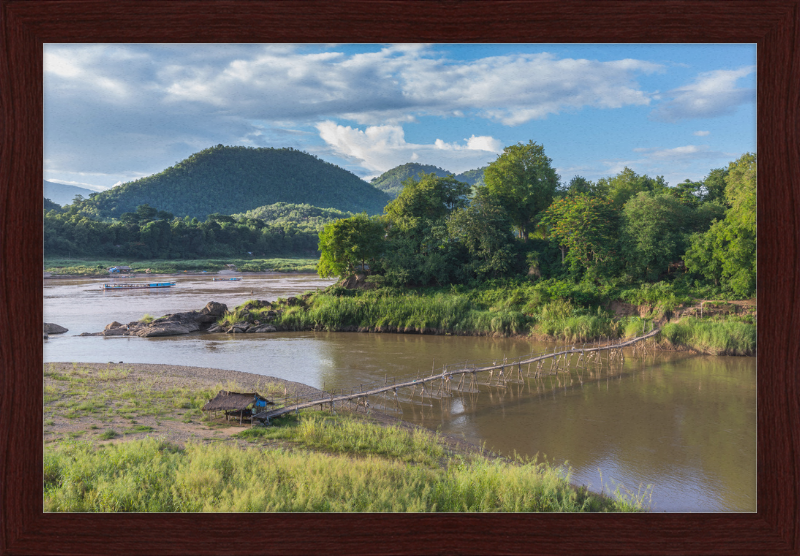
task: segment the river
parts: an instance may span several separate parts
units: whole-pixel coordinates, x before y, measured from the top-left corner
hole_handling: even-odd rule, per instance
[[[756,357],[715,357],[662,351],[644,358],[628,355],[623,366],[575,368],[567,374],[537,379],[523,367],[521,380],[509,381],[504,388],[480,386],[479,393],[454,393],[453,397],[417,404],[401,403],[402,419],[467,440],[506,455],[540,456],[557,463],[569,462],[573,483],[612,491],[619,485],[636,493],[640,486],[653,485],[651,510],[675,512],[756,511]],[[272,300],[327,286],[333,281],[303,274],[246,275],[241,282],[213,282],[210,276],[176,276],[177,287],[161,290],[101,291],[102,279],[44,279],[44,320],[66,326],[70,331],[45,341],[44,362],[93,362],[158,363],[223,368],[279,377],[331,390],[360,388],[407,380],[445,364],[510,360],[525,354],[552,351],[554,344],[506,338],[319,332],[287,332],[259,335],[196,334],[162,338],[76,337],[79,333],[100,331],[112,320],[127,323],[148,314],[155,316],[201,308],[209,301],[222,302],[232,308],[250,298]]]

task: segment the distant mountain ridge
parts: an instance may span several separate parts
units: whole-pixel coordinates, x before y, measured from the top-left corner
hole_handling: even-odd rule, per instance
[[[217,145],[199,152],[157,174],[126,183],[95,195],[87,204],[95,207],[101,217],[119,217],[122,213],[135,211],[136,207],[145,203],[178,216],[189,216],[203,219],[210,213],[235,214],[277,203],[304,204],[356,213],[381,214],[390,197],[349,171],[304,152],[290,148],[259,148]]]
[[[53,202],[62,206],[71,204],[76,195],[81,195],[87,199],[91,193],[98,193],[93,190],[70,185],[43,180],[43,197],[49,199]]]
[[[398,196],[403,187],[402,182],[409,178],[415,178],[420,174],[428,174],[433,173],[441,177],[453,174],[453,173],[436,166],[416,163],[408,163],[391,169],[370,181],[373,186],[394,198]],[[484,185],[483,178],[484,168],[471,170],[455,175],[456,179],[472,186],[477,185]]]

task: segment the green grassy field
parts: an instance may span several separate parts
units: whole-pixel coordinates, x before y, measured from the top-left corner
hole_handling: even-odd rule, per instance
[[[49,512],[146,512],[253,511],[382,512],[632,512],[646,510],[648,494],[616,492],[612,497],[600,496],[569,485],[569,469],[534,460],[509,461],[448,453],[435,435],[368,423],[349,416],[328,417],[310,413],[267,429],[248,429],[238,435],[256,444],[248,449],[231,444],[188,443],[183,449],[153,437],[114,444],[97,445],[90,442],[69,441],[45,448],[44,481],[44,509]],[[290,439],[297,447],[289,449],[262,448],[257,445],[262,438]]]

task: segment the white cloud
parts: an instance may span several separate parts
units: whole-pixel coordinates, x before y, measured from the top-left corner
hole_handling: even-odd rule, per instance
[[[252,118],[270,118],[280,114],[293,118],[318,118],[339,117],[367,125],[408,122],[421,115],[463,116],[466,112],[512,125],[583,107],[618,108],[628,105],[647,105],[650,101],[648,94],[640,90],[634,78],[637,73],[651,73],[664,69],[659,64],[629,59],[606,62],[581,59],[560,59],[548,53],[498,56],[469,61],[450,61],[424,45],[394,45],[377,51],[347,55],[340,52],[306,53],[299,51],[277,52],[267,49],[230,61],[226,65],[184,66],[173,64],[160,71],[165,100],[173,103],[189,101],[232,110]]]
[[[714,117],[732,113],[739,105],[755,101],[755,88],[736,88],[737,81],[755,72],[755,66],[748,66],[735,70],[719,70],[701,73],[693,83],[673,90],[669,92],[670,100],[658,106],[650,115],[655,119],[670,122],[674,122],[683,119]]]
[[[692,135],[704,137],[702,136],[707,136],[711,133],[708,131],[695,131]]]
[[[337,124],[331,121],[324,121],[316,125],[322,138],[337,155],[356,161],[369,171],[381,173],[396,166],[412,161],[439,166],[456,173],[482,166],[495,158],[502,149],[500,141],[488,136],[477,137],[473,135],[462,144],[445,142],[437,138],[433,144],[416,144],[406,142],[403,128],[398,125],[368,126],[364,130]]]

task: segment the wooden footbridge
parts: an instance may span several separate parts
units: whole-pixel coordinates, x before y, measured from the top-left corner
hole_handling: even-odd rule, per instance
[[[370,406],[368,400],[370,396],[393,396],[396,407],[399,407],[398,389],[412,388],[412,401],[419,387],[423,403],[427,393],[428,399],[440,399],[453,390],[453,384],[458,391],[473,391],[479,384],[492,386],[495,371],[499,371],[496,385],[502,386],[516,373],[518,379],[522,379],[522,366],[527,364],[527,372],[529,377],[532,364],[536,363],[535,374],[559,372],[560,366],[568,366],[573,355],[578,355],[577,365],[605,361],[624,361],[623,348],[632,346],[636,349],[643,349],[646,341],[659,333],[661,329],[655,329],[650,332],[638,337],[619,343],[611,343],[594,347],[572,348],[536,356],[526,356],[514,361],[504,361],[500,364],[478,367],[474,365],[458,364],[450,371],[448,366],[444,366],[442,372],[426,377],[370,389],[336,395],[324,393],[317,399],[306,401],[259,413],[253,416],[253,422],[269,423],[270,419],[311,407],[329,405],[332,411],[337,405],[356,403],[356,408],[363,407],[367,410]],[[489,372],[488,384],[477,382],[477,373]],[[544,369],[544,363],[548,360],[552,361],[549,369]],[[429,388],[425,385],[435,387],[435,381],[439,381],[438,388]],[[607,357],[602,358],[602,352],[608,352]],[[470,380],[465,384],[465,380],[468,375]]]

